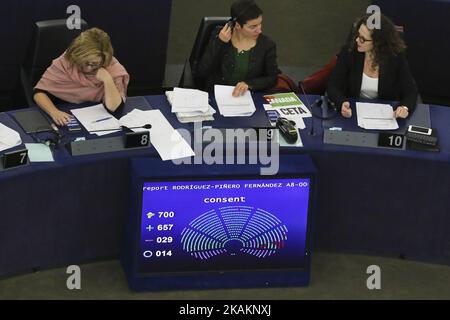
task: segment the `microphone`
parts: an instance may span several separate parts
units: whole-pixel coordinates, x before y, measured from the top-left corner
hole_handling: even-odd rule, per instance
[[[53,123],[50,124],[50,125],[54,132],[58,134],[59,135],[60,134],[59,131],[58,127]]]
[[[59,140],[63,138],[64,135],[61,135],[61,133],[58,127],[55,123],[52,122],[50,125],[54,133]]]
[[[336,106],[334,102],[327,97],[326,95],[322,96],[318,99],[311,105],[301,82],[299,82],[301,88],[310,109],[312,116],[318,118],[322,120],[330,120],[336,117],[339,113]],[[312,107],[317,106],[321,108],[321,115],[319,115],[313,112],[313,111]],[[315,135],[314,128],[314,120],[312,126],[311,130],[310,135]],[[328,112],[330,109],[332,112],[330,116]],[[324,113],[324,109],[325,111],[325,116]]]
[[[152,127],[152,125],[150,124],[146,124],[142,126],[130,127],[125,126],[121,126],[118,128],[110,129],[106,129],[96,130],[88,131],[88,133],[102,132],[109,131],[124,131],[124,127],[126,129],[141,129],[139,128],[147,129],[151,129]]]
[[[47,129],[46,131],[38,132],[40,131],[30,133],[30,134],[35,142],[44,144],[49,147],[52,151],[55,149],[59,148],[59,146],[61,142],[64,137],[61,133],[58,128],[54,123],[50,123],[51,130],[49,132],[47,126],[45,127],[41,127]],[[39,136],[40,132],[43,135]]]
[[[314,128],[314,119],[313,114],[312,107],[310,103],[307,95],[304,89],[302,82],[299,82],[299,84],[303,94],[304,94],[307,104],[307,108],[308,108],[312,116],[311,119],[312,123],[310,132],[308,134],[312,136],[313,136],[316,134]]]

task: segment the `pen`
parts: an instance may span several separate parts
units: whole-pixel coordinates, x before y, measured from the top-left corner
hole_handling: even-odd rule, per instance
[[[108,117],[96,120],[91,123],[95,123],[107,120],[113,118],[112,116],[110,117]]]

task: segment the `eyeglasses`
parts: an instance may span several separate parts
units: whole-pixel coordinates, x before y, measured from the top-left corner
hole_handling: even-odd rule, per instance
[[[359,35],[355,38],[358,40],[358,38],[360,42],[363,43],[367,42],[371,42],[374,40],[369,39],[365,39],[365,38]]]

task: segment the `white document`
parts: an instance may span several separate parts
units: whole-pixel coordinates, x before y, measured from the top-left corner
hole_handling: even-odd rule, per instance
[[[191,89],[179,88],[175,87],[173,91],[172,100],[171,104],[173,113],[180,112],[200,112],[205,113],[208,109],[208,99],[209,101],[208,93],[200,90],[195,89]]]
[[[256,110],[251,94],[249,90],[243,95],[238,97],[233,97],[232,93],[235,87],[233,86],[215,85],[214,89],[215,93],[215,97],[220,113],[225,117],[251,116]]]
[[[363,118],[361,122],[360,128],[361,127],[367,129],[388,130],[393,130],[398,129],[398,124],[396,120],[397,119],[389,119],[391,120],[385,119],[369,119]]]
[[[150,139],[152,144],[159,154],[163,161],[195,156],[194,152],[190,146],[183,138],[170,124],[164,116],[159,110],[153,110],[143,111],[135,109],[121,118],[119,123],[127,127],[143,126],[149,124],[153,127],[149,130],[143,128],[131,129],[136,132],[147,130],[150,131]]]
[[[145,113],[143,113],[144,111],[137,109],[133,109],[132,111],[123,116],[119,119],[119,124],[126,127],[139,127],[144,126],[148,124],[151,124],[149,117],[148,116],[147,118]],[[136,132],[142,131],[148,129],[142,128],[137,128],[135,129],[131,129]]]
[[[22,141],[19,133],[16,131],[0,123],[0,151],[3,151],[12,148],[21,144],[22,144]]]
[[[86,129],[90,132],[100,130],[108,130],[106,131],[93,132],[97,135],[100,136],[120,131],[121,130],[119,122],[114,116],[107,112],[103,104],[99,104],[94,106],[76,109],[72,109],[71,112]]]
[[[26,143],[25,145],[28,150],[28,155],[30,162],[53,162],[54,160],[50,147],[48,145],[41,143]]]
[[[393,109],[391,105],[387,104],[365,103],[357,102],[356,107],[358,126],[359,126],[365,129],[388,130],[394,130],[399,128],[396,118],[395,118]]]

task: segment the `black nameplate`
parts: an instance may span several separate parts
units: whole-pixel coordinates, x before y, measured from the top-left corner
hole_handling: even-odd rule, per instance
[[[3,154],[2,160],[3,168],[6,169],[20,166],[27,165],[28,163],[28,150],[26,149],[16,151]]]
[[[150,135],[149,131],[145,131],[141,132],[138,132],[126,133],[125,138],[125,149],[132,148],[146,147],[150,145]]]
[[[401,134],[398,134],[381,132],[379,133],[378,142],[378,146],[381,147],[398,149],[402,149],[404,148],[405,140],[405,136]]]

